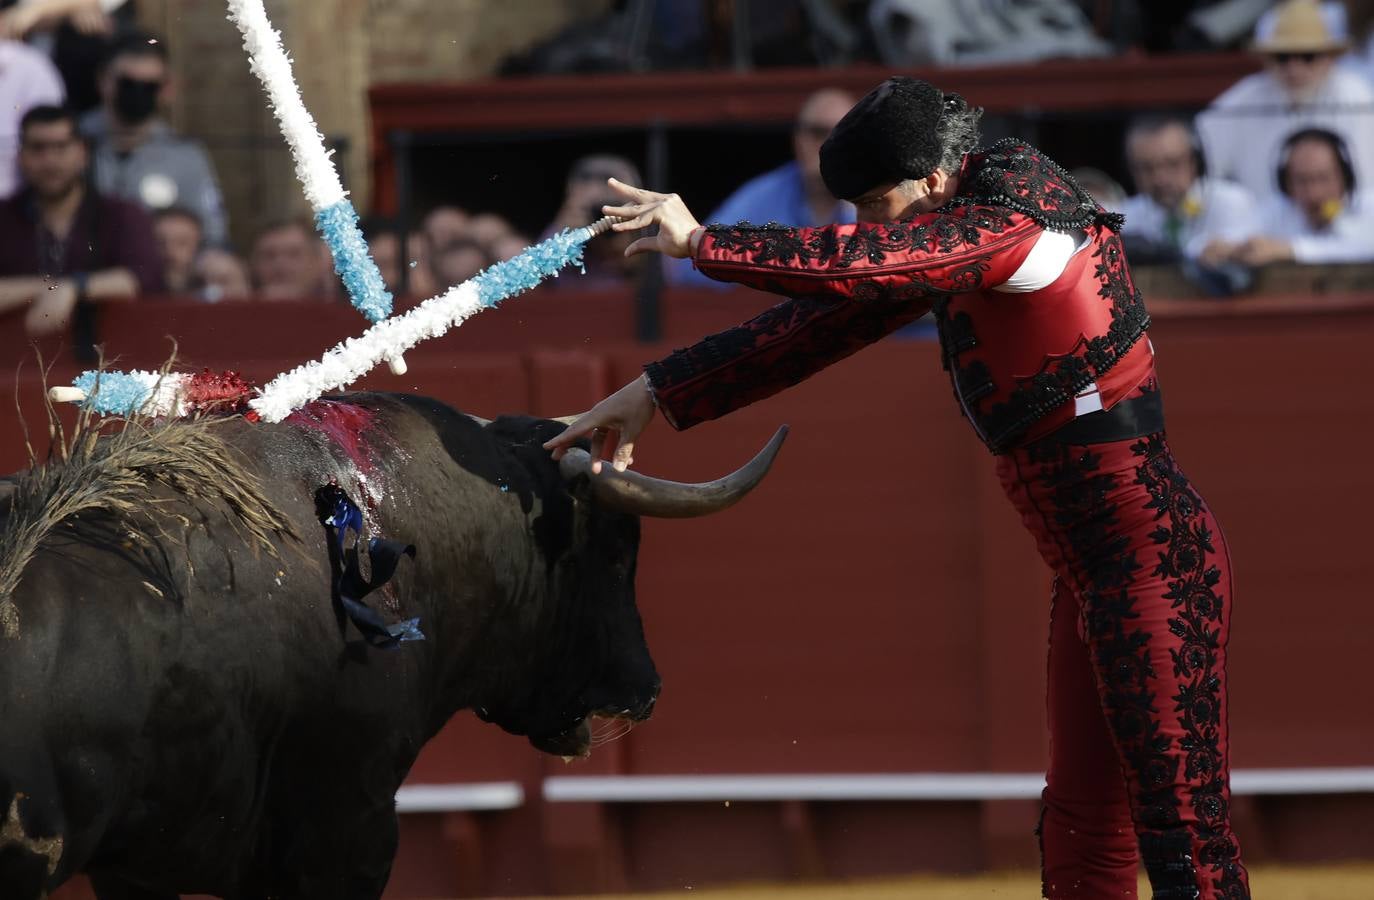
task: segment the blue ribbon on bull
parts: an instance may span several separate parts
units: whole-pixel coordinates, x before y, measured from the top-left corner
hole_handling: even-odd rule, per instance
[[[326,530],[331,571],[331,594],[341,634],[346,627],[345,618],[353,623],[369,646],[385,649],[395,648],[401,642],[424,639],[418,617],[389,624],[375,611],[362,602],[362,598],[384,585],[394,575],[402,556],[415,557],[414,545],[372,537],[366,542],[371,574],[368,578],[362,574],[359,562],[359,546],[362,542],[363,515],[360,509],[339,485],[331,483],[318,489],[315,495],[316,513]],[[350,530],[358,536],[350,545],[348,539]]]

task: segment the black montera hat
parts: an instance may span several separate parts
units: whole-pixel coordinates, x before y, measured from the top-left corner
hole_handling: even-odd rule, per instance
[[[821,175],[831,193],[842,199],[854,199],[882,182],[925,178],[938,167],[942,150],[937,129],[945,108],[946,95],[926,81],[896,75],[886,80],[857,103],[836,125],[820,150]]]

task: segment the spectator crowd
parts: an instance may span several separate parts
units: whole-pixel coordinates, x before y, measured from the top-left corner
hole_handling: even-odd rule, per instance
[[[201,142],[178,133],[163,115],[176,91],[166,46],[157,36],[137,30],[125,0],[0,0],[0,314],[22,315],[26,332],[38,336],[65,329],[79,303],[179,296],[209,303],[236,299],[330,301],[343,299],[328,251],[308,219],[286,219],[260,224],[242,255],[232,244],[226,208],[210,156]],[[390,289],[414,296],[429,296],[523,250],[530,242],[500,216],[441,205],[404,237],[383,221],[366,223],[370,245]]]
[[[338,301],[342,290],[324,245],[307,219],[285,219],[260,225],[241,255],[232,244],[226,208],[212,161],[201,142],[177,132],[164,115],[176,89],[165,45],[155,36],[137,31],[124,0],[0,0],[0,290],[0,314],[21,310],[30,334],[62,330],[82,300],[113,301],[141,296],[176,296],[210,303],[238,299]],[[1246,46],[1263,60],[1263,69],[1228,88],[1199,114],[1150,114],[1128,123],[1122,148],[1102,147],[1103,167],[1123,151],[1134,194],[1097,168],[1075,171],[1103,205],[1126,214],[1124,233],[1133,262],[1179,265],[1186,275],[1215,295],[1243,291],[1259,268],[1280,261],[1320,264],[1374,261],[1374,119],[1374,1],[1229,0],[1198,5],[1204,15],[1178,19],[1178,28],[1217,29],[1222,7],[1251,34]],[[533,241],[497,213],[439,204],[414,223],[365,222],[370,248],[388,286],[398,294],[426,298],[520,252]],[[853,206],[833,200],[819,178],[819,145],[854,100],[848,93],[828,87],[809,96],[794,115],[791,158],[741,185],[709,216],[709,220],[819,224],[854,221]],[[610,201],[606,179],[643,183],[633,160],[599,152],[576,159],[568,166],[562,202],[540,237],[591,222]],[[1092,34],[1083,5],[1044,2],[1063,14],[1055,40],[1019,42],[1016,54],[1098,55],[1105,38]],[[641,278],[645,257],[624,258],[631,235],[612,235],[589,246],[584,285],[621,285]],[[890,36],[872,51],[897,62],[903,53],[934,63],[955,61],[933,31],[924,50]],[[902,16],[916,23],[941,4],[886,2],[867,6],[869,24]],[[663,273],[669,285],[712,285],[686,261],[668,260]],[[990,36],[976,58],[984,62],[1003,51]],[[965,24],[976,23],[986,4],[970,3]]]

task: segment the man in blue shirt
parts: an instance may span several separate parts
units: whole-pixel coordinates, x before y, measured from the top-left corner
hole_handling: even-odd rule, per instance
[[[827,87],[810,95],[800,108],[793,132],[794,159],[741,185],[705,221],[731,224],[741,221],[762,224],[772,221],[797,226],[817,226],[835,223],[847,224],[856,221],[853,204],[837,200],[827,189],[820,175],[819,148],[835,125],[855,103],[854,97],[843,91]],[[668,284],[728,288],[729,284],[707,278],[696,271],[689,260],[665,259],[665,274]]]

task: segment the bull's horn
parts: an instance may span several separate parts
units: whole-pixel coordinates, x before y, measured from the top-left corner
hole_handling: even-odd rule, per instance
[[[631,472],[615,472],[608,462],[599,474],[592,474],[590,453],[579,448],[568,450],[560,461],[560,471],[566,480],[584,476],[588,477],[594,497],[607,507],[632,514],[651,517],[686,518],[710,514],[727,508],[741,499],[760,483],[769,470],[788,432],[788,426],[780,427],[765,447],[748,463],[733,473],[713,481],[695,484],[675,482]]]

